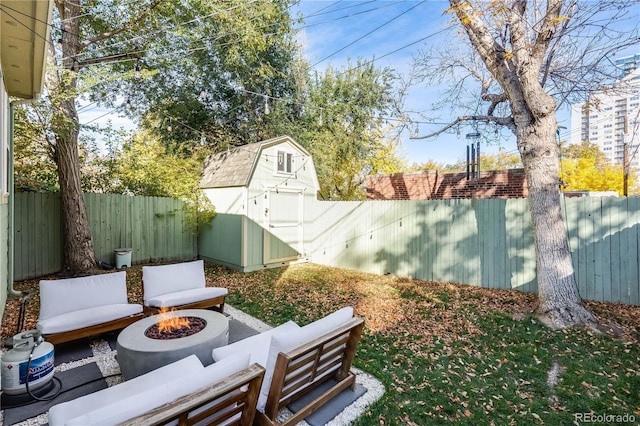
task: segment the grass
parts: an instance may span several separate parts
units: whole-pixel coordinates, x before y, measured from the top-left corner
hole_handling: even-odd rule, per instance
[[[588,307],[606,323],[616,322],[624,333],[621,337],[595,334],[583,329],[551,331],[529,313],[535,305],[535,296],[513,291],[490,290],[467,286],[402,279],[390,276],[381,276],[308,264],[244,274],[213,265],[206,265],[208,284],[229,288],[227,303],[273,325],[292,320],[304,325],[343,306],[353,306],[357,315],[365,319],[365,328],[354,365],[374,375],[385,385],[386,393],[356,423],[362,425],[431,424],[516,425],[565,425],[574,423],[574,414],[587,413],[594,415],[632,415],[640,421],[640,307],[588,302]],[[127,271],[130,301],[141,301],[140,268],[135,266]],[[18,289],[34,289],[37,281],[15,284]],[[6,317],[16,310],[7,304],[3,329],[4,336]],[[34,323],[34,314],[31,307],[26,320]]]

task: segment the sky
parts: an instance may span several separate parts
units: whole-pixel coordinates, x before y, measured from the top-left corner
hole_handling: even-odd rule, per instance
[[[378,1],[302,0],[292,9],[293,13],[304,17],[304,22],[293,25],[298,31],[298,38],[309,64],[321,74],[329,65],[340,70],[359,59],[367,61],[373,60],[377,67],[389,67],[398,75],[406,79],[410,75],[414,59],[419,52],[435,48],[445,48],[460,41],[450,23],[453,16],[443,13],[449,5],[448,1]],[[401,135],[399,154],[410,164],[432,160],[446,165],[465,160],[467,141],[466,135],[475,131],[471,124],[460,127],[459,132],[451,131],[434,138],[417,140],[411,138],[408,130]],[[416,84],[406,93],[405,108],[416,123],[412,130],[417,135],[424,135],[440,129],[464,112],[452,111],[448,108],[435,109],[434,105],[440,100],[443,88],[428,87],[424,84]],[[480,128],[483,155],[500,152],[517,153],[515,138],[508,130],[503,129],[496,133],[494,129]],[[81,114],[81,122],[86,123],[91,120],[101,124],[109,118],[115,127],[131,128],[132,124],[125,118],[112,114],[101,117],[105,110],[95,109]],[[557,112],[557,120],[561,130],[560,138],[569,140],[570,124],[569,106]],[[640,53],[640,44],[636,49],[625,54]],[[470,98],[471,105],[478,101]],[[482,114],[484,110],[479,108],[478,113]]]

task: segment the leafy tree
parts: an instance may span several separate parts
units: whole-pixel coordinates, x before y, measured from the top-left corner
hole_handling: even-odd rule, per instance
[[[14,147],[14,181],[17,191],[54,191],[58,189],[56,168],[47,144],[42,142],[45,137],[42,130],[47,128],[37,121],[35,117],[27,117],[27,108],[15,108]]]
[[[199,187],[203,160],[206,154],[204,149],[199,147],[193,155],[187,157],[181,156],[167,149],[161,141],[150,131],[140,130],[125,143],[122,149],[115,154],[116,173],[118,184],[116,191],[127,194],[136,195],[173,197],[185,201],[190,225],[195,233],[201,224],[209,224],[215,213],[215,209],[205,196]]]
[[[81,98],[107,107],[135,106],[126,110],[161,137],[167,147],[177,140],[184,155],[203,142],[218,145],[245,143],[260,138],[259,130],[264,119],[264,94],[288,95],[289,29],[288,1],[257,0],[250,2],[241,1],[187,0],[178,2],[159,0],[76,0],[55,0],[51,52],[52,61],[42,102],[34,107],[43,125],[41,141],[47,144],[45,150],[56,163],[57,181],[61,193],[64,229],[64,270],[72,275],[96,267],[92,239],[82,195],[82,185],[98,188],[106,187],[99,169],[110,164],[96,164],[90,143],[83,152],[93,166],[86,170],[99,172],[82,178],[77,101]]]
[[[91,233],[82,194],[80,162],[78,143],[80,130],[76,100],[80,93],[90,88],[84,70],[89,66],[112,63],[120,59],[131,57],[132,42],[139,31],[148,26],[152,12],[159,6],[160,0],[143,0],[135,3],[119,1],[88,2],[55,0],[55,15],[52,31],[52,40],[58,40],[59,49],[50,48],[56,67],[51,67],[46,82],[47,96],[37,108],[42,112],[46,106],[48,125],[45,138],[56,165],[61,196],[62,215],[64,228],[64,271],[73,274],[92,269],[96,264]]]
[[[147,45],[145,55],[135,64],[140,69],[138,78],[107,82],[102,90],[119,92],[134,108],[124,110],[133,117],[141,117],[141,126],[152,132],[167,146],[178,144],[186,156],[192,148],[204,144],[217,151],[277,136],[270,132],[271,112],[278,102],[278,112],[284,113],[285,99],[293,99],[297,88],[292,70],[294,59],[298,49],[293,40],[289,12],[290,0],[271,1],[265,0],[252,1],[234,0],[228,2],[200,1],[198,6],[186,11],[178,18],[166,21],[163,35]],[[290,108],[286,114],[294,113]]]
[[[140,130],[127,141],[120,152],[116,153],[116,174],[119,180],[117,192],[135,195],[160,196],[183,198],[191,194],[198,188],[202,166],[202,156],[196,155],[185,157],[179,156],[167,149],[160,140],[148,130]]]
[[[480,167],[481,171],[496,170],[503,170],[508,169],[521,168],[522,164],[519,156],[515,154],[505,153],[499,153],[494,155],[482,155],[480,159]],[[414,164],[408,171],[430,170],[437,171],[441,173],[458,173],[466,170],[466,162],[460,162],[453,164],[444,164],[436,162],[432,160],[429,160],[422,164]]]
[[[622,167],[611,163],[597,145],[589,142],[584,142],[581,144],[576,144],[570,145],[562,150],[563,157],[561,161],[560,172],[560,178],[563,183],[563,191],[569,191],[583,190],[592,191],[616,191],[619,195],[623,195],[623,178]],[[633,186],[635,179],[634,175],[630,173],[629,186]]]
[[[478,81],[478,98],[486,104],[486,114],[462,116],[431,136],[436,135],[453,127],[461,121],[485,122],[505,126],[515,134],[527,179],[535,246],[538,287],[538,313],[558,328],[578,325],[599,326],[596,317],[585,308],[578,293],[566,233],[562,219],[558,179],[560,168],[559,148],[556,139],[557,124],[555,114],[558,103],[566,101],[579,90],[593,87],[612,75],[603,58],[620,48],[637,41],[637,20],[632,23],[636,29],[627,33],[611,32],[607,24],[619,19],[620,26],[625,21],[625,5],[620,2],[599,2],[595,4],[558,0],[536,1],[516,0],[512,1],[470,2],[466,0],[450,0],[449,13],[453,15],[472,49],[462,57],[443,53],[440,63],[427,56],[423,62],[423,75],[454,79],[457,89],[465,89],[468,76]]]
[[[506,153],[500,153],[493,155],[485,155],[481,156],[480,163],[480,170],[500,170],[522,168],[522,162],[520,156],[516,154]]]
[[[367,174],[400,171],[402,167],[402,162],[396,152],[396,143],[383,117],[391,113],[392,82],[393,78],[390,69],[379,69],[368,63],[359,61],[341,72],[329,66],[323,75],[308,79],[308,99],[304,105],[304,111],[298,123],[299,129],[299,141],[312,153],[320,184],[320,198],[324,199],[355,200],[364,198],[363,182]]]
[[[437,171],[442,173],[446,173],[447,168],[449,165],[432,160],[428,160],[422,164],[414,163],[409,167],[405,168],[407,172],[420,171]]]

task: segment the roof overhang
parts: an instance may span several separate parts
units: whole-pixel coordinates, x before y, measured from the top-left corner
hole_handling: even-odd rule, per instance
[[[0,0],[0,62],[2,69],[2,75],[7,93],[11,96],[27,99],[37,99],[41,92],[43,85],[47,48],[50,42],[50,25],[53,4],[51,0]]]

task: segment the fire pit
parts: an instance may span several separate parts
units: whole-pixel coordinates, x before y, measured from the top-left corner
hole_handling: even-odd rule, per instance
[[[217,312],[206,310],[193,309],[167,312],[145,318],[125,328],[119,335],[117,341],[117,359],[124,380],[128,380],[193,354],[195,354],[205,366],[210,365],[213,361],[211,353],[212,349],[228,344],[228,319],[223,315]]]

